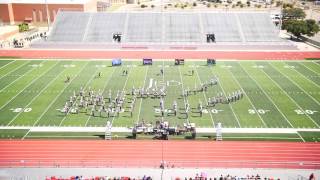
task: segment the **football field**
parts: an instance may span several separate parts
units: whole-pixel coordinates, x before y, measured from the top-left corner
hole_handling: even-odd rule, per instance
[[[224,128],[297,128],[320,129],[320,64],[316,61],[219,61],[213,66],[207,66],[205,60],[186,60],[185,65],[174,65],[174,60],[154,60],[153,65],[143,66],[141,60],[124,60],[122,66],[111,67],[111,60],[0,60],[0,126],[7,129],[0,131],[15,134],[18,130],[14,127],[105,127],[108,120],[115,127],[133,127],[135,123],[144,122],[153,124],[157,121],[162,120],[168,121],[171,126],[181,126],[185,123],[195,123],[197,128],[213,128],[219,121]],[[95,109],[92,116],[91,105],[88,110],[80,107],[78,114],[71,111],[66,113],[60,112],[73,94],[78,94],[81,88],[85,90],[91,89],[96,95],[100,91],[108,106],[109,91],[113,100],[120,93],[126,94],[123,107],[118,116],[114,110],[108,115]],[[151,89],[166,87],[166,95],[164,99],[164,116],[162,117],[159,105],[159,98],[147,97],[141,98],[137,96],[131,115],[130,110],[133,98],[131,89]],[[229,103],[219,103],[214,106],[208,106],[208,100],[219,95],[225,97],[239,91],[243,92],[243,98]],[[209,83],[213,77],[218,77],[218,84],[208,86],[207,91],[200,91],[193,93],[194,89],[198,89],[204,84]],[[175,100],[178,108],[176,117],[172,112],[172,107]],[[185,103],[191,104],[188,116],[185,112]],[[18,137],[29,136],[28,131],[24,129]],[[181,96],[185,89],[193,92],[187,96]],[[201,117],[199,110],[199,103],[203,105]],[[76,95],[76,101],[79,105],[80,97]],[[123,75],[123,71],[128,71],[127,75]],[[65,82],[68,76],[71,81]],[[8,136],[0,136],[4,139]]]

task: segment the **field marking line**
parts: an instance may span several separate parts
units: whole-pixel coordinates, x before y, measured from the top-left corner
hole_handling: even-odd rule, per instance
[[[215,124],[211,113],[209,110],[209,114],[212,122],[213,127],[215,127]],[[199,80],[202,85],[202,83],[200,77],[198,73],[197,68],[194,69],[196,69],[196,73]],[[205,97],[206,104],[208,104],[206,93],[203,91],[204,99]],[[194,63],[193,63],[194,65],[196,64]]]
[[[131,71],[128,72],[130,72],[129,76],[128,74],[127,77],[123,87],[122,92],[125,90],[127,82],[129,78],[129,77],[131,74]],[[116,116],[114,115],[112,119],[110,124],[112,128],[113,122]],[[133,69],[132,68],[132,66],[129,66],[129,70]],[[132,64],[132,63],[131,62],[131,64]],[[119,116],[120,116],[120,115],[119,114]],[[105,127],[105,126],[104,125],[104,127]]]
[[[140,117],[142,102],[143,98],[141,98],[140,101],[139,110],[138,117],[136,121],[136,123],[138,123],[140,119]],[[148,65],[146,72],[144,82],[143,89],[145,87],[146,83],[147,76],[149,68],[149,67]],[[152,81],[151,80],[153,79],[150,79],[149,84],[149,88],[151,88],[152,86]],[[151,87],[150,86],[151,83]]]
[[[184,88],[183,81],[181,73],[180,66],[178,66],[180,79],[181,81],[181,85],[182,91],[186,90]],[[187,119],[186,119],[188,124],[190,124],[189,117],[189,115]],[[186,99],[187,99],[184,95],[184,99],[183,97],[184,101],[185,105],[186,103]]]
[[[233,73],[229,68],[228,70],[232,77],[241,89],[244,94],[245,94],[251,105],[253,109],[257,112],[257,110],[255,106],[253,104],[251,100],[250,96],[247,95],[247,94],[242,87],[242,86],[239,82],[235,77]],[[257,114],[258,116],[262,122],[265,127],[268,127],[265,122],[262,118],[258,112]]]
[[[320,103],[310,95],[308,94],[310,93],[308,93],[298,84],[288,76],[283,73],[276,67],[270,63],[269,62],[267,63],[271,65],[271,67],[272,67],[277,71],[288,79],[300,89],[307,95],[315,102],[316,102],[316,104],[320,105]]]
[[[286,93],[287,97],[289,97],[291,100],[293,102],[297,105],[295,106],[302,110],[301,106],[284,90],[280,85],[276,82],[263,70],[262,72],[264,72],[264,73],[270,80],[274,82],[274,84],[276,84],[284,93],[285,95]],[[306,112],[305,116],[306,114],[308,118],[319,128],[320,128],[320,127]]]
[[[8,72],[0,77],[0,80],[5,77],[9,74],[15,71],[25,65],[31,61],[26,61],[17,67]]]
[[[232,111],[233,114],[240,128],[241,128],[241,125],[239,120],[231,104],[232,103],[228,103],[229,106]],[[216,83],[218,84],[223,92],[223,93],[225,96],[226,98],[227,95],[224,89],[220,83],[221,82]],[[211,74],[213,73],[212,69],[210,70]]]
[[[29,129],[25,135],[20,139],[23,140],[24,140],[26,136],[30,133],[31,129]]]
[[[23,109],[24,109],[30,105],[34,100],[42,94],[42,92],[48,88],[50,84],[54,82],[65,69],[62,71],[54,78],[49,82],[47,82],[47,85],[34,97],[32,99],[27,105],[25,105]],[[23,111],[20,111],[20,112],[16,114],[16,116],[6,125],[9,126]],[[53,68],[60,62],[58,60],[57,63],[53,65],[54,66],[50,68],[47,72],[48,72]]]
[[[8,63],[1,67],[0,66],[0,70],[5,67],[14,62],[16,62],[16,60],[10,60],[12,61]]]
[[[74,77],[61,91],[48,106],[45,110],[37,119],[32,126],[35,126],[38,122],[51,107],[56,101],[58,98],[64,91],[73,81],[85,68],[89,63],[89,60],[82,68]]]
[[[318,66],[320,66],[320,62],[319,64],[317,61],[311,61]],[[304,60],[304,62],[305,62],[305,61]]]
[[[291,123],[283,113],[278,107],[276,104],[271,98],[260,85],[259,82],[254,79],[248,72],[241,64],[242,63],[239,63],[241,68],[245,71],[248,75],[258,86],[271,102],[276,108],[279,112],[284,118],[293,129],[294,127]]]
[[[307,76],[298,71],[294,68],[291,70],[293,70],[302,76],[297,76],[299,77],[303,76],[302,77],[310,82],[319,88],[320,88],[320,85],[319,85],[310,79],[306,77]],[[309,67],[304,66],[307,68]]]
[[[108,78],[109,79],[105,82],[104,87],[102,92],[103,92],[107,89],[106,88],[110,81],[112,76],[113,76],[113,75],[115,71],[116,67],[114,67],[112,72]],[[85,125],[84,126],[86,127],[88,123],[92,116],[90,115],[87,119]]]
[[[28,74],[32,71],[36,69],[32,67],[22,75],[17,78],[7,85],[5,87],[1,88],[0,93],[4,91],[5,89],[9,87],[14,83],[23,77]]]
[[[165,74],[165,68],[163,67],[165,67],[164,63],[165,65],[164,60],[163,58],[162,60],[162,71],[163,69],[162,77],[162,81],[164,84],[165,80],[164,76]],[[161,117],[163,123],[164,120],[164,117]]]
[[[34,79],[29,83],[13,97],[2,106],[0,107],[0,111],[1,110],[7,105],[20,94],[27,88],[42,76],[38,76],[38,77]],[[47,72],[48,70],[43,73],[41,73],[41,75]],[[51,68],[53,67],[49,68],[50,71]],[[36,69],[31,69],[34,70]]]
[[[301,138],[303,142],[307,142],[305,140],[297,130],[297,135]]]
[[[85,90],[87,87],[93,80],[96,76],[97,71],[98,73],[99,68],[95,68],[97,69],[93,72],[95,73],[92,73],[92,77],[87,82],[84,87]],[[77,96],[75,100],[75,103],[73,103],[72,107],[71,107],[67,113],[60,122],[59,125],[60,127],[64,121],[67,117],[67,116],[71,110],[71,108],[73,108],[75,105],[80,96]]]
[[[302,62],[296,62],[302,65],[306,68],[313,72],[313,73],[318,74],[320,74],[307,66]]]

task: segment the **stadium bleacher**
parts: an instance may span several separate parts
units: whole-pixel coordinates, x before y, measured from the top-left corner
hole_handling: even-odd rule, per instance
[[[214,49],[220,49],[227,45],[239,47],[259,48],[294,49],[296,48],[288,41],[279,37],[279,31],[272,21],[269,14],[265,12],[206,12],[202,13],[196,12],[186,12],[180,13],[166,12],[168,13],[154,12],[106,13],[105,12],[91,13],[60,11],[59,12],[46,41],[37,42],[32,45],[34,47],[58,47],[62,48],[68,46],[78,47],[83,46],[87,47],[89,46],[97,48],[116,47],[112,36],[115,34],[121,34],[121,44],[130,46],[135,45],[155,46],[153,45],[181,45],[186,46],[191,45],[195,45],[200,48],[216,47]],[[207,34],[215,34],[215,42],[208,44],[206,39]]]

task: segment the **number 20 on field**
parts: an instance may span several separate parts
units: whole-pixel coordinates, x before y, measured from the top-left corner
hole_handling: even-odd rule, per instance
[[[303,115],[306,114],[311,115],[319,111],[309,110],[305,110],[295,109],[297,110],[293,110],[299,115]]]

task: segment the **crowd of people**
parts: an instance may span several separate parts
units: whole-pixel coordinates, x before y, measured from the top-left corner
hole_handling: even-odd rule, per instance
[[[48,177],[44,180],[152,180],[152,177],[143,175],[145,176],[141,177],[129,177],[125,176],[121,177],[116,177],[102,176],[90,177],[76,176],[66,177],[68,178],[59,177],[51,176],[53,177]]]
[[[280,180],[279,178],[267,177],[263,177],[258,174],[254,175],[238,176],[232,176],[228,174],[229,175],[221,175],[217,177],[206,177],[208,176],[204,173],[200,173],[202,174],[196,174],[196,176],[192,177],[186,177],[182,178],[178,177],[174,179],[177,180]]]

